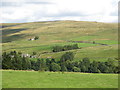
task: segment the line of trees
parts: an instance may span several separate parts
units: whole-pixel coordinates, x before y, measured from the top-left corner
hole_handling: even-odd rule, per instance
[[[55,52],[65,51],[75,49],[79,49],[78,44],[72,44],[74,45],[70,45],[58,46],[54,46],[52,51]]]
[[[109,59],[107,60],[109,61],[104,62],[100,62],[96,61],[90,62],[90,59],[88,58],[83,58],[82,60],[78,61],[74,61],[74,53],[72,52],[67,52],[64,54],[62,56],[59,61],[57,61],[53,58],[49,59],[50,58],[44,59],[30,60],[29,58],[25,57],[21,57],[21,53],[13,52],[8,53],[4,52],[2,56],[3,56],[2,67],[4,69],[22,70],[31,70],[40,71],[38,70],[43,71],[52,71],[57,72],[55,71],[70,72],[78,72],[95,73],[119,73],[120,71],[120,67],[116,66],[113,60]]]

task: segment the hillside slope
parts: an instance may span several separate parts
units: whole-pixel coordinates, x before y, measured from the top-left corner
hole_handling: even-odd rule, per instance
[[[118,33],[117,24],[113,23],[101,23],[95,22],[77,21],[51,21],[47,22],[41,22],[21,23],[13,23],[3,24],[2,29],[2,35],[3,41],[2,45],[3,47],[3,51],[9,51],[13,50],[20,51],[24,53],[28,53],[37,52],[40,57],[42,58],[53,57],[59,59],[59,58],[64,52],[53,53],[52,50],[51,52],[53,46],[58,45],[66,45],[75,43],[76,42],[68,42],[71,41],[86,41],[93,42],[93,41],[97,43],[108,44],[106,45],[107,46],[103,45],[88,43],[77,43],[82,49],[72,50],[71,51],[75,52],[75,58],[76,60],[80,59],[84,57],[88,57],[92,59],[102,60],[103,61],[107,58],[109,57],[114,58],[118,56],[118,51],[117,53],[118,47]],[[27,40],[36,36],[40,36],[38,40],[31,41]],[[48,52],[46,53],[44,55],[44,52]]]

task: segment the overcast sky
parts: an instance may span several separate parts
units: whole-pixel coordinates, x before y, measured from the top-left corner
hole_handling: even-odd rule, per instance
[[[84,21],[90,21],[107,22],[117,22],[118,20],[118,1],[120,0],[2,0],[1,3],[0,12],[1,14],[0,23],[16,23],[27,22],[44,21],[65,20],[69,20]]]

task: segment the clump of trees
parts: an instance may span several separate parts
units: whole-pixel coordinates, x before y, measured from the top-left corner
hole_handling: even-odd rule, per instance
[[[120,67],[115,64],[114,61],[114,60],[109,59],[105,62],[94,61],[90,62],[90,59],[86,57],[79,61],[74,61],[74,53],[72,52],[67,52],[61,56],[60,61],[58,61],[53,58],[49,59],[50,58],[45,59],[39,58],[36,60],[32,60],[27,57],[22,57],[20,52],[13,51],[13,52],[8,53],[4,52],[2,56],[3,57],[2,64],[2,68],[5,69],[22,70],[27,70],[44,71],[52,71],[57,72],[55,71],[70,72],[77,72],[94,73],[119,73],[120,71]]]
[[[35,40],[39,39],[39,36],[35,36],[34,40],[35,38]]]
[[[36,55],[38,53],[34,52],[33,51],[32,55]]]
[[[2,60],[3,58],[2,63],[2,68],[4,69],[8,69],[21,70],[25,70],[30,69],[31,65],[31,63],[29,59],[30,58],[24,57],[22,57],[20,52],[16,53],[18,52],[14,51],[9,53],[4,52],[2,55]]]
[[[72,61],[74,58],[74,53],[72,52],[67,52],[61,56],[60,61],[63,62],[68,60]]]
[[[70,50],[75,49],[79,49],[78,44],[72,44],[74,45],[70,45],[58,46],[54,46],[52,49],[53,52],[57,52]]]

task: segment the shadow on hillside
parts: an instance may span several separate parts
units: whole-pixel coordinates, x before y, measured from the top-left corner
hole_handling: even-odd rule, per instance
[[[5,36],[11,34],[17,33],[21,31],[28,30],[25,28],[22,28],[18,29],[8,29],[2,30],[2,36]]]
[[[8,25],[10,24],[7,25],[1,24],[0,27],[1,28],[11,27],[20,25],[22,24],[18,24]]]
[[[10,34],[19,33],[17,32],[23,31],[28,29],[26,28],[21,28],[19,29],[8,29],[2,30],[2,43],[5,43],[17,40],[24,37],[25,35],[24,34],[20,34],[8,36]]]
[[[20,39],[26,36],[23,34],[19,34],[17,35],[7,36],[3,36],[2,39],[2,43],[5,43],[15,41]]]

